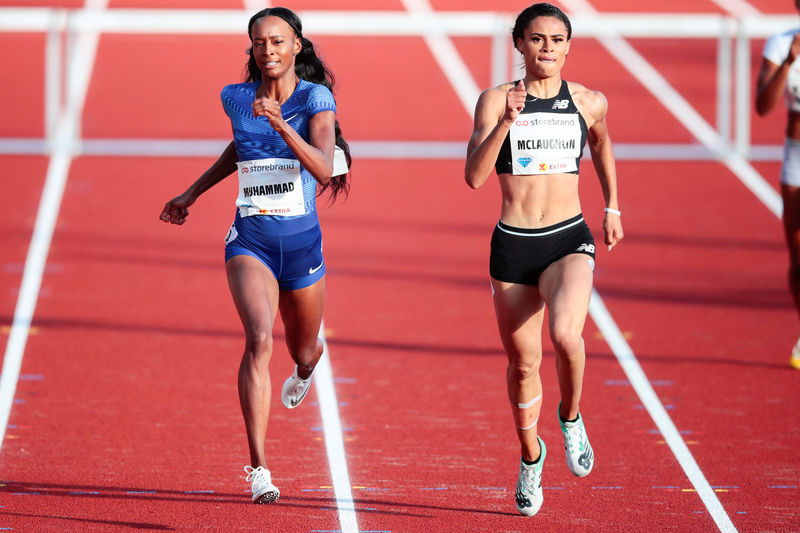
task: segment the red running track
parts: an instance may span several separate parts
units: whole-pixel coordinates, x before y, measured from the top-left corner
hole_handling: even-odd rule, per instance
[[[248,457],[234,381],[243,339],[224,279],[221,244],[232,215],[233,181],[204,195],[184,228],[166,226],[156,219],[163,203],[211,163],[208,158],[85,157],[72,163],[0,459],[0,526],[22,531],[200,530],[331,531],[340,530],[316,401],[288,413],[275,398],[268,436],[272,472],[283,494],[277,503],[263,508],[250,505],[241,468]],[[590,477],[576,480],[565,467],[555,415],[557,393],[552,351],[546,343],[541,433],[550,450],[544,475],[545,505],[535,519],[517,516],[513,502],[518,450],[504,392],[505,357],[497,337],[487,280],[488,240],[498,212],[499,192],[494,182],[475,192],[462,183],[462,160],[357,160],[351,198],[328,209],[320,202],[329,272],[326,326],[359,531],[639,531],[644,530],[715,531],[715,525],[591,319],[585,329],[588,363],[582,408],[598,461]],[[785,255],[778,220],[720,164],[679,160],[617,163],[627,239],[611,254],[599,251],[595,285],[730,519],[740,531],[798,531],[798,375],[785,364],[798,324],[784,283]],[[228,131],[217,100],[221,84],[238,80],[243,40],[232,37],[104,37],[101,42],[84,115],[84,137],[224,138]],[[353,140],[466,140],[471,121],[420,39],[320,38],[320,46],[340,80],[337,95],[344,132]],[[692,142],[689,133],[611,57],[577,37],[566,76],[603,91],[611,103],[611,132],[615,142]],[[45,156],[3,156],[1,286],[7,335],[47,165]],[[40,137],[41,109],[41,35],[0,36],[2,65],[12,67],[34,90],[5,85],[1,93],[19,103],[0,127],[0,136]],[[683,61],[688,44],[634,42],[709,121],[713,115],[714,88],[696,80],[714,62],[714,43],[695,43],[693,60]],[[602,206],[598,185],[587,163],[581,185],[585,216],[599,241]],[[479,84],[487,85],[487,40],[458,38],[457,45]],[[755,143],[780,143],[780,116],[753,122]],[[280,385],[292,366],[280,341],[272,365],[274,386]],[[777,188],[778,163],[762,163],[755,167]],[[204,74],[188,87],[184,67]],[[719,11],[712,3],[690,3],[701,10]],[[397,80],[374,92],[375,80]],[[161,99],[152,98],[154,74]],[[402,9],[388,2],[374,9]],[[221,0],[207,7],[232,7]]]

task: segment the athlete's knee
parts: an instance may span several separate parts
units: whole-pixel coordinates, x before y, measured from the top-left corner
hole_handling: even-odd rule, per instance
[[[255,356],[266,355],[270,355],[273,347],[273,341],[271,328],[260,326],[251,326],[245,328],[246,344],[248,348]]]
[[[576,327],[570,324],[555,324],[551,329],[551,339],[557,352],[562,356],[572,357],[582,353],[583,345],[582,332]]]
[[[323,351],[323,344],[318,338],[314,342],[299,346],[293,350],[292,356],[298,367],[310,372],[314,369]]]
[[[538,357],[536,358],[521,360],[523,359],[517,359],[509,362],[508,368],[507,370],[509,378],[515,381],[520,382],[533,378],[538,375],[542,358]]]

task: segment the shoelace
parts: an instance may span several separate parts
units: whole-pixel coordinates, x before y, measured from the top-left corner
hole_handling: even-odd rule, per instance
[[[575,424],[577,425],[571,427],[565,426],[567,437],[568,443],[571,450],[572,450],[573,446],[580,445],[582,440],[582,432],[579,424]]]
[[[293,380],[291,385],[289,389],[290,394],[295,395],[300,392],[302,388],[305,384],[298,376],[293,376]]]
[[[311,376],[306,380],[304,380],[298,376],[295,375],[293,381],[290,391],[291,395],[298,395],[310,386]]]
[[[249,465],[245,465],[244,470],[247,474],[245,482],[251,482],[254,478],[265,474],[265,470],[263,466],[255,468]]]
[[[522,467],[522,474],[521,478],[522,482],[522,491],[525,493],[531,493],[537,488],[538,484],[537,482],[539,477],[538,475],[540,472],[537,468],[538,465],[528,467],[527,465]]]

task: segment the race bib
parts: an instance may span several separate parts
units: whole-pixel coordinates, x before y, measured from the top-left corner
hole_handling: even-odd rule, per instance
[[[239,208],[240,216],[265,215],[291,216],[302,215],[306,213],[302,187],[302,180],[299,160],[293,159],[270,158],[265,159],[237,162],[238,169],[239,191],[236,204]]]
[[[509,132],[512,161],[512,174],[517,175],[548,174],[572,172],[577,171],[577,160],[581,155],[581,132],[578,114],[538,113],[520,114],[512,125]]]

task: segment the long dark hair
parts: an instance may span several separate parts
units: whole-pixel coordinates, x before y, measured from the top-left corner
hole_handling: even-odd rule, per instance
[[[250,18],[248,25],[248,35],[252,41],[252,28],[255,22],[262,17],[275,16],[280,18],[287,22],[301,42],[301,50],[295,57],[295,72],[298,77],[307,81],[325,86],[333,92],[333,87],[335,79],[332,73],[317,55],[312,42],[303,36],[301,20],[294,12],[287,8],[281,7],[273,7],[261,10]],[[347,180],[348,173],[334,176],[320,189],[319,194],[329,189],[332,203],[341,192],[347,197],[350,185]],[[252,44],[248,51],[249,58],[246,69],[246,82],[261,81],[262,75],[254,58]],[[349,146],[343,137],[339,123],[335,119],[335,145],[343,150],[349,170],[352,161]]]
[[[571,39],[572,30],[570,21],[566,14],[559,8],[548,3],[538,3],[528,7],[521,12],[516,19],[515,25],[512,31],[512,39],[514,47],[517,48],[517,39],[524,39],[524,33],[531,21],[540,16],[547,16],[556,18],[563,22],[567,30],[567,41]]]

